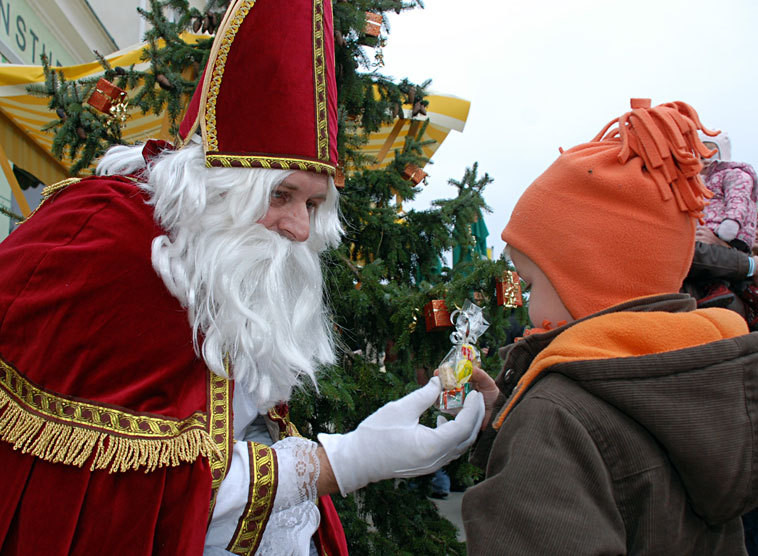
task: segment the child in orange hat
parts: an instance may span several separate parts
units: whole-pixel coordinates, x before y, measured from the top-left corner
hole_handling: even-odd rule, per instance
[[[749,335],[745,322],[737,313],[717,308],[697,310],[694,298],[678,293],[693,256],[695,227],[709,193],[700,179],[701,158],[708,152],[696,134],[703,127],[694,109],[681,101],[652,107],[647,99],[632,99],[632,110],[609,123],[592,141],[567,150],[522,194],[502,235],[520,276],[530,285],[529,312],[533,323],[566,321],[564,325],[527,336],[506,351],[504,369],[492,385],[478,374],[477,383],[494,415],[476,448],[475,459],[488,458],[485,480],[467,491],[462,504],[469,553],[475,554],[713,554],[745,552],[740,516],[758,503],[758,396],[758,335]]]

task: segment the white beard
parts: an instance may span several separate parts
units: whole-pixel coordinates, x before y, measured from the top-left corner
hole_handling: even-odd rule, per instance
[[[261,411],[289,398],[305,375],[316,385],[315,373],[319,365],[334,363],[334,347],[330,317],[325,304],[319,252],[338,241],[341,232],[337,215],[337,194],[330,180],[329,195],[311,224],[311,237],[304,243],[291,242],[257,223],[266,213],[270,191],[291,172],[255,169],[205,169],[201,145],[190,145],[174,153],[164,155],[148,168],[140,168],[158,220],[168,234],[154,238],[152,249],[153,266],[171,293],[187,308],[196,349],[213,372],[226,377],[224,358],[228,355],[237,391],[250,392]],[[100,173],[135,172],[126,159],[139,163],[130,147],[119,147],[106,154],[98,169]]]

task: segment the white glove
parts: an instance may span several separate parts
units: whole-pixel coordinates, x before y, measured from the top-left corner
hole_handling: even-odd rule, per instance
[[[719,225],[716,231],[716,235],[725,242],[729,242],[735,239],[739,231],[740,227],[739,223],[734,220],[730,219],[724,219]]]
[[[340,490],[343,496],[364,486],[368,483],[390,478],[407,478],[431,473],[464,453],[476,438],[481,426],[485,411],[483,399],[479,392],[471,391],[466,397],[463,408],[452,422],[441,416],[438,418],[437,427],[433,429],[419,424],[419,416],[438,399],[441,389],[438,377],[433,377],[427,385],[395,401],[388,403],[367,418],[352,432],[345,434],[319,434],[318,439],[324,448]]]

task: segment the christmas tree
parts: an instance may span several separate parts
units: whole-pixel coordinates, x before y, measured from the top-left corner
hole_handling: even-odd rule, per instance
[[[318,391],[306,388],[292,401],[293,420],[304,435],[313,438],[320,431],[350,431],[378,407],[415,389],[430,376],[450,347],[451,324],[428,322],[423,309],[434,301],[452,311],[471,298],[482,308],[490,326],[479,345],[497,347],[505,343],[511,309],[497,304],[496,285],[508,266],[504,260],[492,261],[482,255],[482,213],[489,210],[482,194],[492,179],[473,163],[460,181],[450,180],[451,198],[437,201],[427,210],[404,210],[423,186],[416,171],[428,162],[422,155],[424,124],[409,136],[388,167],[380,169],[359,150],[370,134],[396,118],[406,105],[423,122],[428,84],[387,78],[380,73],[382,48],[388,32],[386,11],[400,12],[421,6],[420,1],[386,0],[338,1],[333,6],[340,127],[338,149],[346,184],[340,196],[346,234],[341,246],[327,253],[325,259],[327,286],[340,348],[340,363],[323,371]],[[213,0],[202,11],[190,6],[187,0],[152,0],[142,13],[151,25],[146,37],[151,46],[146,52],[149,69],[112,67],[101,57],[105,78],[129,93],[130,110],[167,114],[174,131],[206,61],[214,32],[229,1]],[[408,481],[383,481],[345,498],[334,496],[352,554],[465,554],[465,545],[457,541],[455,527],[439,515],[429,498],[429,478]],[[94,160],[113,144],[121,142],[119,117],[101,113],[87,103],[98,79],[69,82],[45,64],[47,82],[30,90],[47,97],[58,118],[46,127],[55,133],[54,155],[72,159],[72,173],[87,172]],[[482,473],[461,459],[448,468],[457,484],[471,485]],[[494,374],[500,369],[495,348],[481,360],[486,371]],[[455,267],[445,265],[444,254],[455,249]],[[432,427],[435,416],[430,411],[424,417]],[[206,33],[201,39],[186,33]]]

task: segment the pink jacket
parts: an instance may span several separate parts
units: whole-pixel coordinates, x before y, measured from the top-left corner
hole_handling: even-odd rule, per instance
[[[741,226],[736,238],[745,243],[748,249],[752,248],[755,239],[758,210],[756,203],[758,196],[758,177],[754,169],[749,164],[737,162],[716,162],[704,171],[703,178],[706,186],[713,192],[714,196],[704,210],[705,223],[708,228],[715,232],[721,222],[726,219],[734,220]]]

